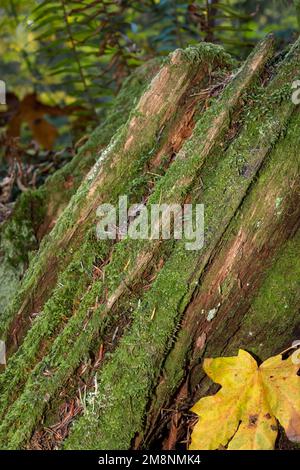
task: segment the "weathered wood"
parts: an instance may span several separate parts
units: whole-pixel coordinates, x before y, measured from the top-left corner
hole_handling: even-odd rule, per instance
[[[44,236],[51,231],[60,215],[90,169],[96,162],[98,154],[108,143],[120,126],[125,123],[134,105],[160,67],[160,62],[155,60],[139,68],[126,80],[104,122],[99,125],[85,144],[80,146],[78,152],[72,160],[48,179],[43,186],[35,190],[29,190],[22,194],[16,204],[13,214],[9,219],[0,229],[0,318],[16,292],[29,263],[30,253],[37,250]]]

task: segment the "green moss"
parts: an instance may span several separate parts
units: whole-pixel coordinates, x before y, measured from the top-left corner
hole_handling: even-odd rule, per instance
[[[132,325],[129,332],[125,334],[112,358],[102,370],[98,385],[101,392],[97,395],[89,395],[90,404],[86,415],[80,419],[66,445],[67,448],[78,448],[78,436],[86,426],[86,432],[79,448],[117,448],[127,448],[134,433],[140,429],[141,423],[141,415],[147,403],[149,387],[156,376],[161,356],[172,339],[178,313],[178,306],[188,287],[187,279],[181,269],[188,266],[188,260],[184,248],[180,255],[168,262],[158,275],[149,293],[146,294],[138,309],[134,312]],[[131,425],[120,428],[120,424],[124,420]],[[137,374],[139,381],[133,380],[132,373]],[[166,299],[163,305],[159,303],[158,299]],[[118,434],[118,445],[114,438]],[[107,431],[102,433],[103,425]],[[126,399],[124,394],[126,389]]]
[[[32,250],[36,249],[38,244],[36,235],[39,226],[45,215],[45,209],[43,205],[45,195],[43,191],[28,190],[21,195],[14,209],[13,215],[1,230],[1,249],[5,254],[6,259],[11,262],[12,266],[18,267],[19,263],[24,263],[25,265],[28,261],[27,253]]]
[[[57,300],[55,294],[48,305],[47,303],[43,314],[40,321],[37,320],[36,324],[32,328],[24,343],[24,347],[20,349],[21,366],[17,370],[12,360],[12,368],[15,372],[15,376],[14,387],[19,379],[24,380],[24,377],[21,372],[24,371],[26,362],[31,362],[38,349],[38,338],[41,337],[39,327],[45,331],[46,327],[52,332],[53,324],[61,315],[61,309],[58,308],[59,304],[62,300],[62,296],[60,294]],[[113,269],[109,269],[108,276],[109,281],[111,284],[112,291],[116,285],[120,282],[120,260],[122,262],[122,256],[121,260],[116,257],[117,261],[114,263],[116,275],[116,283],[114,280]],[[10,383],[11,383],[11,377],[9,371],[8,371],[3,379],[4,385]],[[11,397],[7,388],[5,398],[3,395],[3,402]],[[58,312],[58,315],[50,315],[56,308]],[[124,170],[128,171],[128,166],[124,165]],[[128,253],[126,250],[122,252],[127,254],[127,259]],[[138,170],[140,171],[139,165],[137,165]],[[121,170],[121,175],[123,175],[123,170]],[[63,284],[60,280],[59,284]],[[18,358],[18,354],[14,357]],[[118,252],[121,253],[122,249]],[[51,305],[54,307],[51,309]],[[63,339],[63,334],[61,336]],[[119,186],[118,189],[120,191]]]
[[[125,80],[121,89],[108,112],[105,121],[98,126],[85,145],[80,148],[78,153],[70,162],[48,178],[46,182],[41,188],[23,193],[17,202],[12,218],[7,222],[1,231],[0,252],[1,259],[0,274],[0,318],[5,317],[3,313],[18,287],[29,262],[31,253],[38,249],[40,243],[36,236],[39,228],[47,217],[55,218],[65,207],[78,188],[83,178],[96,161],[100,150],[106,145],[114,134],[126,121],[130,111],[148,85],[150,80],[159,68],[161,62],[156,59],[135,70],[135,72]],[[71,187],[64,186],[69,177],[73,178]],[[0,331],[4,331],[5,327],[3,323]],[[52,208],[49,214],[49,204]]]
[[[95,323],[99,322],[99,315],[92,316],[91,305],[91,298],[101,294],[101,283],[95,282],[92,288],[83,296],[80,307],[76,313],[76,323],[75,321],[75,315],[54,342],[52,349],[49,355],[44,356],[42,360],[37,365],[28,378],[25,391],[16,402],[13,408],[9,411],[4,420],[2,430],[0,429],[1,443],[5,448],[8,441],[8,447],[14,448],[19,446],[20,443],[30,437],[32,427],[40,417],[51,396],[55,392],[62,382],[66,380],[78,365],[88,351],[88,346],[91,340],[91,336],[90,332],[94,331]],[[11,427],[8,423],[12,424],[18,422],[17,428]],[[46,370],[50,372],[50,375],[43,375]],[[78,334],[81,329],[84,329],[84,334]],[[18,421],[20,416],[22,416],[22,422]],[[73,327],[74,322],[76,326],[75,331]],[[80,330],[77,329],[80,324]],[[21,362],[24,359],[20,357]]]
[[[53,294],[43,308],[43,312],[37,312],[37,316],[33,322],[29,331],[23,343],[18,350],[12,357],[4,374],[0,375],[0,416],[4,413],[16,397],[16,392],[20,393],[27,379],[28,371],[34,368],[34,366],[41,357],[41,351],[45,356],[55,338],[65,326],[70,318],[75,314],[85,292],[93,280],[93,266],[97,259],[105,259],[108,254],[109,245],[107,245],[107,251],[103,251],[103,247],[93,240],[94,236],[87,235],[87,241],[82,246],[81,250],[75,253],[73,260],[68,267],[60,276]]]
[[[191,285],[191,278],[198,278],[213,248],[238,207],[261,161],[266,155],[266,138],[256,126],[251,137],[256,145],[264,149],[263,153],[254,155],[252,143],[247,140],[247,146],[243,140],[246,134],[248,138],[250,125],[245,124],[245,129],[228,150],[221,160],[215,155],[203,169],[201,176],[204,182],[203,199],[206,209],[206,251],[199,259],[197,254],[186,251],[180,242],[173,254],[162,270],[140,307],[135,313],[131,329],[122,339],[118,349],[103,370],[99,379],[98,389],[102,391],[91,396],[92,403],[85,414],[76,424],[66,444],[66,448],[82,448],[97,449],[117,448],[121,449],[128,448],[135,433],[143,430],[143,416],[165,352],[170,347],[181,313],[190,300],[195,285]],[[169,385],[169,391],[181,376],[181,370],[178,366],[178,359],[184,360],[185,354],[173,358],[173,367],[168,363],[168,372],[173,374],[172,381]],[[242,145],[244,152],[244,159],[252,169],[246,178],[239,170],[239,163],[236,159],[236,149]],[[283,103],[282,115],[278,112],[283,124],[288,117]],[[275,141],[281,133],[277,125],[273,129]],[[267,148],[272,148],[272,139],[269,134]],[[124,422],[131,423],[128,427],[119,424]],[[269,120],[265,124],[271,132]],[[151,313],[156,309],[154,319]],[[163,181],[158,191],[164,187]],[[84,428],[86,438],[82,437]],[[138,382],[133,379],[138,376]]]
[[[99,382],[99,393],[90,395],[86,414],[75,425],[74,430],[66,444],[66,448],[127,448],[136,431],[142,430],[145,410],[161,368],[166,353],[171,347],[179,320],[194,291],[200,275],[223,231],[232,218],[251,183],[259,165],[280,135],[282,127],[286,125],[292,106],[285,102],[278,109],[279,118],[275,123],[267,117],[261,123],[261,128],[247,122],[237,141],[219,158],[223,148],[217,145],[215,151],[205,163],[199,158],[205,139],[205,132],[210,129],[212,116],[216,116],[231,98],[231,93],[236,96],[236,84],[241,85],[238,78],[223,95],[220,101],[199,121],[196,131],[165,175],[157,184],[149,202],[157,202],[163,194],[165,203],[175,197],[178,202],[194,187],[199,184],[198,175],[203,163],[202,176],[204,183],[200,201],[207,205],[205,253],[186,252],[183,242],[179,242],[150,289],[138,304],[133,300],[134,311],[130,329],[125,332],[117,349],[104,365]],[[46,357],[41,360],[29,376],[23,392],[8,410],[0,428],[1,443],[4,448],[18,448],[27,439],[49,400],[61,386],[87,352],[91,341],[99,329],[104,330],[106,318],[113,315],[113,311],[106,312],[103,306],[92,310],[98,295],[102,293],[101,283],[95,282],[84,295],[74,313],[53,343]],[[153,130],[158,129],[156,119],[145,141],[137,144],[136,153],[127,155],[111,175],[117,186],[112,190],[110,178],[100,189],[96,189],[95,198],[100,194],[109,195],[110,201],[128,187],[137,158],[150,152],[157,142]],[[138,243],[126,239],[117,245],[105,274],[105,285],[111,294],[123,281],[125,268],[130,260],[129,273],[142,250],[153,250],[150,242]],[[44,243],[43,256],[47,256],[48,251],[65,231],[76,219],[83,198],[89,190],[89,183],[97,181],[98,167],[81,188],[56,228]],[[114,153],[122,147],[126,133],[125,125],[116,137],[108,151]],[[35,282],[34,275],[42,273],[42,263],[33,267],[23,291],[25,296],[28,282]],[[239,106],[238,100],[233,102],[224,123],[224,132],[227,132],[230,121],[230,112]],[[250,164],[250,171],[247,177],[240,171],[244,164]],[[132,296],[129,290],[125,300],[120,298],[119,310]],[[82,240],[77,240],[78,253],[84,254],[88,247],[79,248]],[[46,378],[43,374],[44,367],[50,367],[53,373]],[[259,153],[253,153],[253,142],[260,147]],[[101,164],[109,166],[111,161],[104,159]],[[46,327],[51,317],[50,312],[43,327]],[[71,308],[69,293],[66,308]],[[83,274],[77,271],[75,279]],[[267,131],[271,133],[271,138],[267,139]],[[91,260],[95,251],[94,247],[91,252]],[[241,150],[243,159],[238,158]],[[83,321],[85,330],[81,332]]]
[[[49,354],[43,345],[43,358],[37,365],[28,378],[28,363],[32,364],[36,354],[36,345],[42,336],[44,343],[49,337],[48,329],[53,327],[54,318],[63,311],[59,307],[61,299],[58,291],[58,296],[52,296],[51,300],[46,304],[43,316],[36,320],[19,351],[12,358],[5,372],[0,378],[0,386],[1,392],[0,407],[3,411],[8,409],[10,402],[15,399],[14,393],[16,389],[20,392],[24,386],[24,379],[27,378],[25,390],[5,418],[5,423],[0,431],[0,438],[2,443],[7,442],[4,436],[17,415],[22,415],[22,431],[18,425],[16,436],[11,428],[8,438],[12,437],[13,448],[20,436],[24,439],[29,436],[32,428],[41,415],[46,405],[45,399],[36,400],[36,396],[43,397],[47,396],[47,402],[74,371],[74,370],[89,352],[92,341],[98,334],[102,336],[110,323],[119,319],[117,315],[105,317],[104,305],[100,303],[103,295],[102,281],[95,281],[87,290],[80,300],[78,307],[64,328],[54,341]],[[127,308],[132,311],[139,302],[138,296],[130,300]],[[51,379],[43,377],[43,373],[46,369],[51,372]],[[124,316],[125,303],[123,302],[120,315]],[[78,300],[78,296],[72,300],[75,305]],[[68,311],[71,307],[64,304]]]
[[[4,225],[1,229],[0,238],[0,256],[1,260],[0,269],[0,317],[16,290],[20,280],[29,263],[28,253],[38,248],[37,231],[40,224],[45,214],[44,205],[44,191],[27,191],[21,195],[15,206],[13,215]]]
[[[221,46],[214,44],[204,42],[206,43],[200,43],[197,45],[190,46],[184,49],[179,49],[174,53],[180,56],[180,60],[184,59],[187,63],[199,62],[200,61],[208,64],[208,67],[210,67],[216,63],[219,65],[223,64],[229,66],[236,66],[237,64],[236,60],[229,54],[225,52],[225,49]],[[169,61],[174,60],[174,55],[170,55]]]
[[[253,302],[250,310],[242,320],[237,320],[242,304],[238,302],[228,313],[220,326],[214,328],[214,332],[206,344],[206,357],[212,357],[221,355],[235,355],[239,348],[249,349],[263,359],[289,346],[293,339],[298,339],[291,334],[299,322],[297,318],[297,309],[300,293],[299,260],[299,247],[300,233],[294,239],[287,243],[271,266],[266,272],[266,279],[260,288],[257,297]],[[227,231],[222,237],[222,242],[226,247],[229,239],[235,239],[238,232],[242,229],[247,238],[255,237],[255,251],[259,252],[268,241],[265,236],[269,234],[270,226],[270,219],[266,217],[266,205],[257,203],[261,200],[261,194],[268,194],[269,198],[274,192],[274,203],[270,217],[281,217],[282,225],[286,220],[286,211],[289,211],[289,202],[285,200],[287,184],[292,184],[299,172],[300,164],[299,148],[300,132],[300,118],[299,113],[296,109],[289,123],[287,134],[277,144],[272,151],[247,197],[244,201],[239,211],[232,220]],[[188,359],[193,339],[187,330],[181,329],[178,335],[177,340],[164,365],[164,381],[157,387],[157,396],[154,411],[159,410],[166,396],[171,396],[177,389],[185,370],[185,363]],[[236,277],[231,277],[230,272],[222,285],[222,294],[227,299],[227,293],[236,283]],[[223,346],[230,330],[238,332],[231,337],[225,353]],[[283,206],[280,215],[276,204],[279,198]],[[207,187],[211,186],[216,187],[216,183],[210,178]],[[218,177],[216,170],[212,167],[210,172]],[[273,337],[276,337],[276,346],[279,350],[275,351]],[[258,229],[257,223],[260,219],[262,221]],[[201,369],[199,378],[203,378],[203,373]],[[220,199],[220,194],[216,194],[216,200]],[[265,259],[269,266],[271,259]],[[248,294],[246,302],[251,302]],[[194,356],[193,364],[198,363]],[[204,181],[205,168],[202,175]],[[223,256],[221,251],[217,256]],[[253,151],[251,145],[248,150]],[[234,150],[235,143],[231,146]],[[227,153],[231,152],[230,147]],[[220,174],[225,175],[221,170]]]

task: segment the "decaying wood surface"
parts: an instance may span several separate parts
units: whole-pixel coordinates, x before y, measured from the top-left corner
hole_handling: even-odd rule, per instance
[[[85,149],[90,163],[73,163],[68,171],[79,170],[72,197],[50,209],[39,225],[46,234],[17,291],[1,314],[0,336],[7,344],[8,364],[0,376],[0,448],[86,449],[173,448],[188,440],[189,409],[194,402],[210,390],[210,383],[204,376],[201,366],[203,358],[237,352],[239,348],[247,349],[263,359],[282,350],[294,340],[299,332],[300,265],[299,236],[300,212],[299,167],[300,114],[291,99],[291,83],[297,78],[300,55],[299,40],[285,55],[275,56],[272,37],[266,37],[240,67],[219,47],[208,44],[174,52],[140,93],[127,119],[110,136],[110,142],[95,138]],[[186,251],[183,240],[164,241],[123,239],[103,241],[96,240],[97,207],[104,202],[116,204],[119,196],[125,193],[133,203],[203,203],[205,208],[205,244],[201,250]],[[84,177],[93,158],[95,163]]]

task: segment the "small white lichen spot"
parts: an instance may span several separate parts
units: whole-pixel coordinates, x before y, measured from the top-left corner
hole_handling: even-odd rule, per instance
[[[276,208],[277,209],[279,208],[283,199],[281,197],[277,197],[275,202]]]
[[[217,311],[217,310],[218,309],[214,308],[210,310],[209,311],[207,317],[207,321],[209,322],[213,320],[216,315]]]

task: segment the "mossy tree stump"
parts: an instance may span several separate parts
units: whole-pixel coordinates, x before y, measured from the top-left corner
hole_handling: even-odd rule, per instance
[[[8,365],[0,377],[0,448],[119,449],[157,447],[174,448],[174,409],[178,418],[187,411],[193,402],[209,390],[210,385],[203,375],[201,364],[204,356],[235,354],[239,348],[248,349],[263,359],[278,352],[297,338],[299,329],[300,267],[300,214],[299,167],[300,114],[291,99],[291,83],[297,78],[300,53],[299,40],[285,55],[275,56],[272,36],[261,42],[240,69],[220,47],[207,44],[173,52],[140,96],[128,118],[115,133],[114,125],[110,143],[97,154],[92,153],[108,142],[97,132],[88,145],[90,162],[96,157],[96,163],[84,179],[87,166],[77,158],[67,171],[78,171],[81,176],[68,205],[60,202],[57,207],[64,209],[32,259],[18,291],[1,314],[0,332],[7,345]],[[203,203],[205,207],[205,245],[201,251],[187,251],[182,240],[157,241],[124,239],[117,241],[96,240],[96,209],[102,202],[115,203],[122,194],[128,194],[131,203]],[[186,431],[183,419],[175,434],[182,440]],[[52,214],[49,200],[44,209]]]

